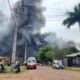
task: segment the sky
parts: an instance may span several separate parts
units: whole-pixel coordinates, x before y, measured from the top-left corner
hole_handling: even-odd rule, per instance
[[[80,42],[80,30],[77,23],[73,26],[72,25],[71,29],[67,29],[65,25],[64,27],[62,24],[62,21],[67,17],[66,12],[69,11],[73,11],[73,7],[79,3],[80,1],[80,0],[43,0],[43,4],[42,5],[47,9],[44,11],[44,15],[46,19],[46,23],[45,26],[41,31],[41,33],[50,32],[54,32],[58,35],[57,36],[65,40],[72,40],[76,42]],[[10,10],[8,5],[7,0],[0,0],[0,10],[3,10],[6,14],[8,17],[10,14]],[[12,5],[16,2],[18,1],[16,0],[10,0],[11,5]]]

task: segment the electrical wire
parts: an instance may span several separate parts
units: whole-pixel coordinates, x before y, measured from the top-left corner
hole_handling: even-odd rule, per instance
[[[47,18],[48,21],[54,21],[61,20],[66,16],[64,15],[48,15],[44,18]],[[11,13],[12,17],[16,27],[17,27],[17,26],[14,15],[13,14],[12,9],[10,3],[10,2],[11,1],[7,0],[8,2]],[[5,0],[3,0],[3,1],[4,1]]]

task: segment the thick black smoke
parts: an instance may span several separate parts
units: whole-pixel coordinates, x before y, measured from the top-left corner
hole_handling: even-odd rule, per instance
[[[13,6],[12,11],[13,13],[9,19],[7,23],[8,27],[4,28],[7,30],[2,30],[6,33],[7,33],[3,39],[0,43],[0,53],[2,53],[4,55],[10,55],[12,53],[13,37],[14,28],[17,27],[18,27],[18,31],[17,44],[17,56],[24,56],[25,46],[26,44],[26,48],[28,56],[33,56],[37,54],[38,49],[42,46],[46,44],[49,44],[55,47],[62,48],[66,46],[66,42],[57,38],[56,36],[51,33],[49,34],[40,34],[40,30],[44,27],[45,21],[45,17],[44,19],[43,13],[44,9],[41,4],[42,0],[23,0],[23,3],[22,0],[20,0]],[[13,19],[14,16],[16,23],[17,26],[16,27]]]
[[[40,30],[44,25],[45,23],[45,19],[43,15],[43,10],[45,9],[41,6],[41,2],[43,1],[39,0],[23,0],[23,3],[22,0],[20,0],[13,6],[12,11],[13,14],[12,14],[8,24],[9,28],[10,26],[10,31],[11,32],[7,31],[11,34],[7,36],[6,39],[4,39],[1,43],[1,48],[2,46],[1,51],[3,53],[7,52],[8,54],[8,52],[11,53],[13,40],[13,36],[14,28],[17,27],[18,25],[18,36],[17,40],[18,38],[17,43],[17,54],[22,54],[23,56],[24,52],[24,48],[26,43],[28,53],[30,54],[28,55],[32,55],[32,51],[35,55],[37,49],[42,45],[44,44],[42,44],[43,42],[39,39],[39,35],[41,37],[39,34]],[[15,24],[13,18],[14,16],[15,21],[17,26],[15,26]]]
[[[17,44],[18,48],[20,47],[20,49],[19,49],[18,49],[21,53],[22,51],[19,50],[21,49],[23,46],[23,49],[26,43],[28,54],[29,52],[29,55],[35,54],[37,49],[38,49],[38,46],[42,44],[39,44],[40,42],[39,38],[37,41],[37,37],[39,36],[35,37],[35,35],[39,33],[41,28],[44,26],[45,22],[45,20],[43,14],[43,8],[41,6],[41,0],[23,0],[23,3],[22,0],[20,1],[14,5],[16,6],[12,8],[14,9],[13,10],[16,21],[16,23],[18,26],[18,39]]]

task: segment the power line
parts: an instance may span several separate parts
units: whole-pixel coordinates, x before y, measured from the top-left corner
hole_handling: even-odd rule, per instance
[[[52,19],[63,19],[67,16],[64,17],[54,16],[49,17],[51,16],[45,16],[45,18]]]
[[[48,21],[57,21],[57,20],[62,20],[62,18],[64,18],[65,16],[64,15],[48,15],[44,17],[47,18],[51,20],[48,20]],[[12,17],[16,27],[17,25],[15,20],[15,18],[12,11],[12,8],[11,8],[10,1],[8,0],[8,4],[9,4],[10,10],[11,11]],[[23,5],[23,2],[22,2],[22,6],[25,6]],[[24,1],[22,0],[22,1]],[[28,6],[27,6],[28,7]]]

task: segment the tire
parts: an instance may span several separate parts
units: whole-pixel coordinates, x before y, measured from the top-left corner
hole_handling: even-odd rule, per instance
[[[37,67],[34,68],[37,69]]]

